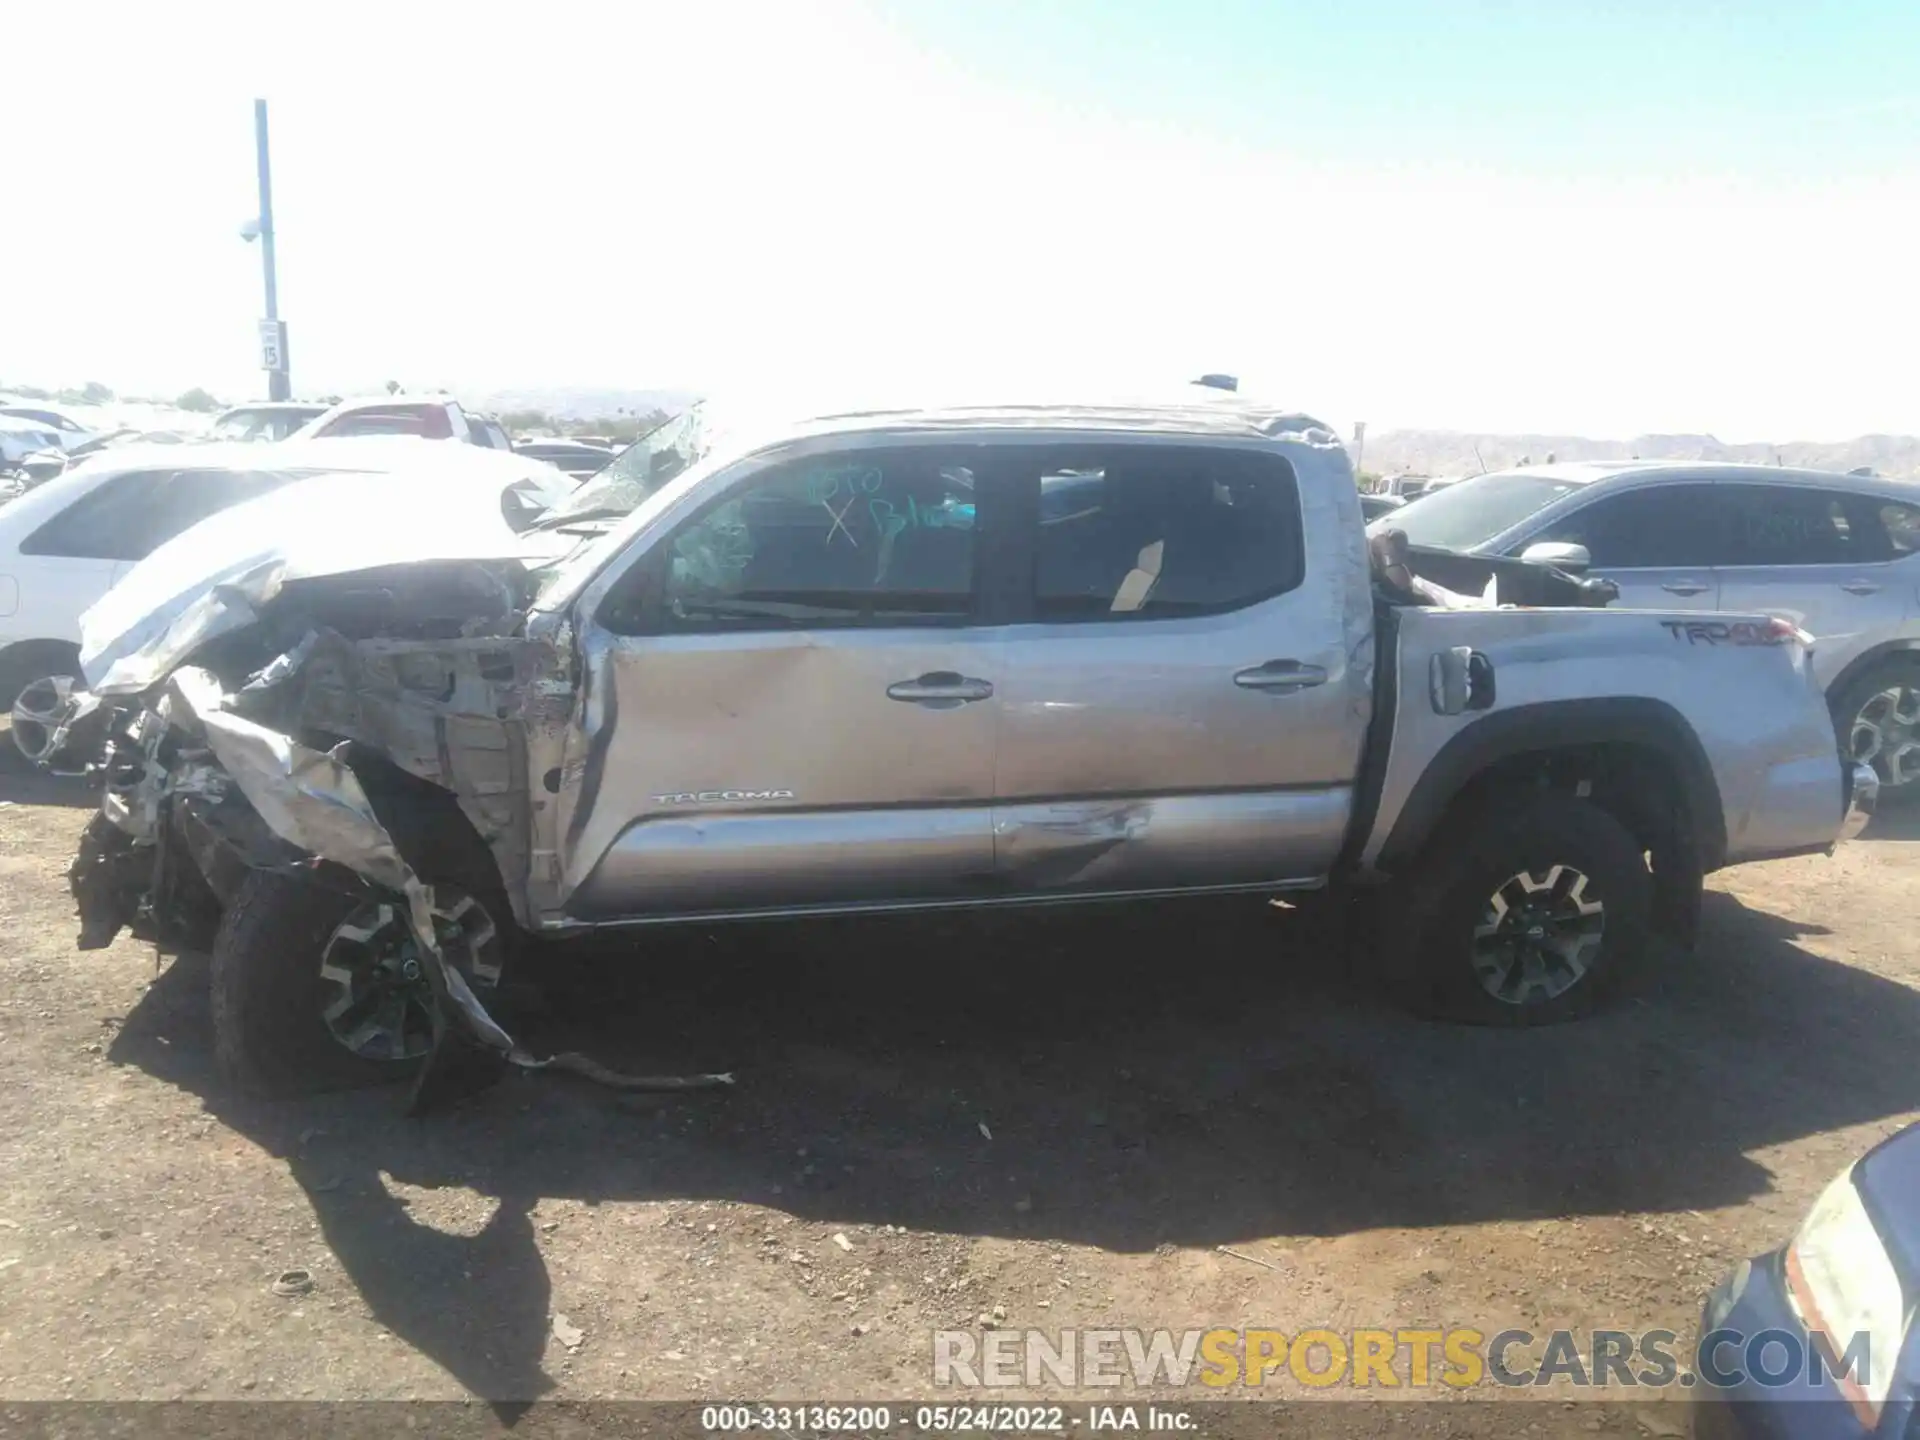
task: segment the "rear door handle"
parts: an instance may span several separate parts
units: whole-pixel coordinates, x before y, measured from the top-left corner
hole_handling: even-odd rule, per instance
[[[1866,580],[1854,580],[1844,584],[1840,587],[1847,593],[1858,596],[1865,596],[1878,593],[1882,586]]]
[[[1706,592],[1711,587],[1706,583],[1689,580],[1680,580],[1664,584],[1661,588],[1669,593],[1681,596],[1695,596]]]
[[[886,692],[889,699],[922,705],[928,708],[949,708],[989,698],[993,695],[993,687],[990,682],[949,671],[928,672],[913,680],[898,682],[889,686]]]
[[[1324,668],[1291,660],[1277,660],[1236,672],[1233,678],[1236,685],[1242,688],[1272,693],[1291,693],[1323,684],[1328,678]]]

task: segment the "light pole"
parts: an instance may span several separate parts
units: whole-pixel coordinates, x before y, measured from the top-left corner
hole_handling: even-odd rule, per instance
[[[263,269],[265,316],[259,326],[261,366],[268,374],[270,400],[283,402],[291,397],[286,325],[278,317],[267,110],[265,99],[254,100],[259,208],[257,217],[241,227],[242,240],[260,242]]]

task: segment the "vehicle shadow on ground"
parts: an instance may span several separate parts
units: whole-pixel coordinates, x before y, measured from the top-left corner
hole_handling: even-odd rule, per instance
[[[922,1231],[1058,1239],[1128,1252],[1370,1228],[1723,1206],[1767,1190],[1770,1178],[1749,1151],[1920,1108],[1920,1075],[1910,1063],[1920,992],[1810,954],[1793,943],[1805,930],[1718,893],[1709,896],[1699,954],[1666,956],[1650,981],[1594,1020],[1547,1030],[1472,1030],[1425,1023],[1390,1010],[1340,964],[1307,918],[1247,902],[1176,902],[1081,913],[662,932],[554,960],[551,1011],[523,1027],[532,1049],[578,1048],[631,1071],[736,1071],[736,1091],[678,1097],[621,1095],[570,1077],[517,1075],[457,1109],[410,1121],[394,1088],[271,1105],[236,1098],[214,1081],[204,968],[176,962],[124,1023],[109,1056],[200,1094],[211,1112],[286,1162],[309,1196],[330,1247],[379,1320],[482,1397],[528,1398],[544,1392],[549,1286],[528,1212],[540,1196],[606,1201],[725,1198],[838,1224],[891,1223]],[[413,1221],[382,1175],[419,1187],[464,1186],[499,1199],[497,1214],[478,1236],[448,1235]]]
[[[1886,840],[1907,841],[1920,839],[1920,804],[1904,800],[1897,803],[1882,805],[1859,836],[1860,840]]]
[[[0,804],[94,809],[100,804],[100,794],[79,778],[54,775],[34,767],[13,748],[11,737],[0,726]]]

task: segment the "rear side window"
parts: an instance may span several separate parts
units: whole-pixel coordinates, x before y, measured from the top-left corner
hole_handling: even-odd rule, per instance
[[[1860,499],[1814,488],[1764,485],[1729,485],[1722,488],[1733,517],[1736,564],[1759,566],[1840,564],[1871,562],[1888,558],[1887,539],[1874,508]]]
[[[1903,556],[1920,551],[1920,507],[1894,502],[1883,502],[1878,505],[1878,516],[1892,555]]]
[[[230,506],[271,490],[293,477],[285,474],[214,470],[133,471],[103,483],[37,529],[19,546],[22,554],[136,562],[193,525]]]
[[[1026,481],[1029,511],[1037,488],[1037,529],[1034,537],[1032,618],[1041,622],[1134,621],[1220,613],[1243,608],[1298,587],[1304,576],[1304,549],[1297,487],[1292,468],[1279,456],[1216,447],[1186,448],[1141,445],[1079,453],[1055,452],[1035,464]]]
[[[1703,483],[1678,483],[1606,493],[1530,537],[1519,549],[1538,543],[1569,543],[1586,547],[1594,567],[1604,569],[1709,567],[1729,562],[1725,515],[1713,505],[1714,486]]]

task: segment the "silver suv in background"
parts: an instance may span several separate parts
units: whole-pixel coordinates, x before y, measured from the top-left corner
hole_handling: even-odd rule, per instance
[[[1877,769],[1884,791],[1920,797],[1920,485],[1872,476],[1723,463],[1587,462],[1541,466],[1482,475],[1422,496],[1374,524],[1404,530],[1413,546],[1453,549],[1484,556],[1528,556],[1616,582],[1620,608],[1758,612],[1789,619],[1816,638],[1813,661],[1845,752]]]

